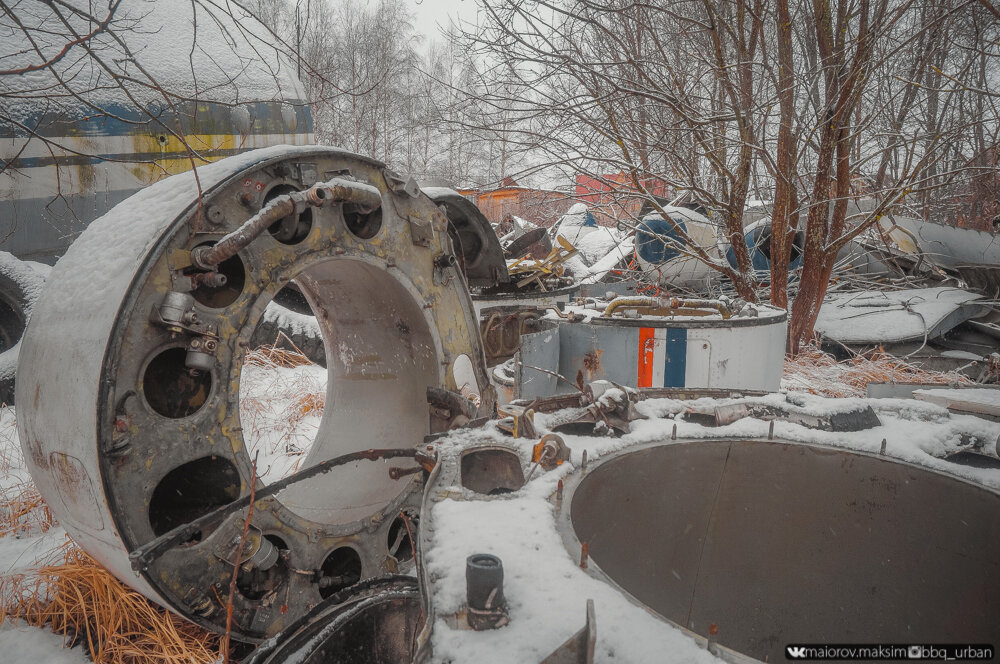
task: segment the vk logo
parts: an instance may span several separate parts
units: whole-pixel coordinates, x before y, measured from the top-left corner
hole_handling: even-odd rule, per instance
[[[787,657],[791,659],[800,659],[806,657],[806,648],[799,646],[787,646],[786,651]]]

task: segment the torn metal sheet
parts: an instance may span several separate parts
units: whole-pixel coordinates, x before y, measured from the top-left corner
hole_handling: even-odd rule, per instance
[[[903,251],[922,254],[933,263],[946,270],[955,270],[961,266],[972,265],[1000,265],[1000,237],[991,233],[933,223],[910,217],[892,216],[880,220],[879,224],[887,230]]]
[[[827,294],[815,325],[815,331],[824,338],[843,344],[881,344],[932,339],[940,336],[962,322],[984,313],[985,309],[978,301],[983,299],[981,295],[950,287],[939,287],[894,291],[871,290]]]

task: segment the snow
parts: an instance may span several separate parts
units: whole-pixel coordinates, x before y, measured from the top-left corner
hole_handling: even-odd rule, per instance
[[[626,600],[624,596],[579,568],[578,552],[566,549],[569,543],[559,535],[560,518],[550,499],[560,481],[581,464],[584,451],[591,461],[626,448],[669,439],[676,425],[677,439],[735,438],[766,439],[771,423],[747,417],[724,427],[707,427],[684,418],[687,413],[732,403],[725,399],[676,400],[658,399],[638,402],[636,410],[650,419],[633,421],[629,432],[620,438],[560,434],[571,451],[570,462],[550,472],[535,471],[527,485],[515,493],[482,499],[448,480],[446,465],[430,499],[430,514],[424,516],[429,545],[424,554],[436,617],[431,638],[436,662],[482,662],[540,661],[583,625],[586,601],[594,598],[598,635],[595,662],[640,662],[651,661],[689,662],[714,660],[691,637]],[[848,433],[822,432],[786,422],[774,422],[774,436],[784,441],[816,444],[878,454],[885,438],[887,457],[957,476],[1000,491],[1000,469],[967,467],[944,459],[960,451],[973,451],[996,459],[1000,423],[952,414],[940,406],[907,399],[833,399],[800,393],[767,395],[753,401],[822,417],[871,405],[883,424],[867,431]],[[465,599],[465,557],[486,551],[502,558],[504,566],[504,592],[509,605],[510,624],[493,632],[474,632],[458,627],[450,615],[460,610]],[[533,440],[507,438],[489,426],[477,432],[457,432],[438,443],[441,459],[457,458],[470,443],[504,445],[517,451],[526,469]],[[566,418],[566,412],[535,415],[535,427],[541,435]],[[608,390],[601,398],[621,397],[620,390]]]
[[[539,496],[529,499],[462,502],[447,499],[434,507],[435,541],[448,542],[448,546],[435,546],[427,555],[427,570],[438,577],[433,603],[439,614],[457,611],[465,597],[465,559],[470,554],[487,551],[500,557],[504,565],[504,592],[509,604],[510,624],[498,630],[477,632],[451,628],[442,617],[435,622],[433,637],[435,662],[537,662],[542,660],[584,625],[587,599],[594,599],[597,630],[595,661],[648,662],[714,662],[715,658],[678,630],[671,628],[609,586],[586,574],[568,553],[556,529],[555,519],[549,503]]]
[[[266,307],[262,318],[262,322],[272,323],[287,334],[301,334],[312,337],[321,337],[321,332],[315,316],[298,313],[272,301]]]
[[[601,258],[592,263],[589,269],[589,274],[580,280],[586,284],[597,283],[611,270],[615,268],[621,261],[628,258],[634,250],[634,235],[631,235],[621,240],[617,246],[612,248]]]
[[[64,644],[64,638],[45,629],[29,626],[22,623],[5,623],[0,628],[0,652],[6,653],[5,661],[14,663],[57,664],[87,664],[91,661],[82,647],[66,648]]]
[[[575,246],[587,235],[597,229],[596,221],[585,203],[575,203],[559,220],[556,225],[557,235],[562,237],[571,244]]]
[[[22,306],[25,320],[29,319],[34,306],[44,287],[47,266],[41,264],[24,262],[8,252],[0,252],[0,277],[13,283],[14,290],[9,296],[20,298],[23,294],[23,299],[13,304]],[[4,381],[13,379],[16,371],[17,362],[20,350],[20,340],[13,346],[0,354],[0,380]]]
[[[594,599],[598,632],[596,662],[632,662],[660,661],[705,663],[716,660],[685,633],[664,622],[605,583],[579,569],[577,556],[560,534],[560,518],[549,500],[558,482],[580,465],[585,450],[591,461],[625,448],[668,438],[676,425],[678,439],[731,437],[764,439],[770,423],[748,417],[723,427],[709,428],[686,418],[689,413],[732,403],[726,399],[677,400],[658,399],[639,402],[635,409],[648,419],[633,421],[629,432],[620,438],[561,435],[571,450],[570,462],[550,472],[536,471],[527,486],[513,494],[477,501],[458,485],[441,487],[440,500],[431,506],[426,535],[431,545],[424,553],[436,617],[432,635],[435,661],[495,663],[540,661],[584,625],[586,600]],[[753,401],[822,417],[871,405],[883,424],[866,432],[844,433],[817,431],[786,422],[774,422],[775,438],[878,453],[885,438],[886,456],[961,477],[1000,491],[1000,469],[969,467],[944,458],[963,450],[996,458],[1000,424],[971,416],[955,415],[935,404],[899,399],[832,399],[801,393],[780,393],[758,398]],[[251,446],[260,451],[259,467],[268,482],[292,471],[318,428],[326,386],[326,371],[316,366],[284,367],[257,360],[246,363],[241,380],[240,408]],[[470,553],[491,552],[503,559],[511,623],[497,631],[475,632],[458,628],[444,616],[460,609],[465,597],[465,559]],[[0,537],[0,576],[28,569],[65,542],[65,533],[57,526],[44,533],[36,532]],[[43,630],[9,625],[0,630],[0,643],[7,651],[61,664],[79,664],[86,660],[79,649],[62,651],[60,638]],[[1,408],[0,413],[0,486],[14,486],[26,478],[16,434],[14,408]],[[470,442],[490,442],[515,448],[528,469],[531,440],[513,440],[489,425],[479,430],[456,432],[439,443],[443,456],[459,454]],[[566,417],[566,413],[536,415],[535,425],[543,434]],[[600,400],[621,399],[622,390],[606,386]]]
[[[846,344],[870,344],[922,340],[928,335],[932,337],[947,330],[935,330],[944,320],[967,304],[982,299],[982,296],[958,288],[938,287],[895,291],[878,290],[829,294],[825,299],[816,322],[815,330],[824,337]],[[961,320],[968,318],[973,312],[968,312]]]

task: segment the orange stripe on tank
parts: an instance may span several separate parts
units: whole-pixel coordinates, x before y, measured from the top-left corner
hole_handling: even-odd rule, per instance
[[[654,352],[654,342],[655,328],[640,328],[639,330],[637,387],[652,387],[652,383]]]

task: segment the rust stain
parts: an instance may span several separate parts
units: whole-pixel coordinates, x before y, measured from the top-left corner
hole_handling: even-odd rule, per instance
[[[583,362],[583,368],[591,378],[601,373],[602,371],[600,358],[603,353],[603,349],[594,349],[584,355]]]

